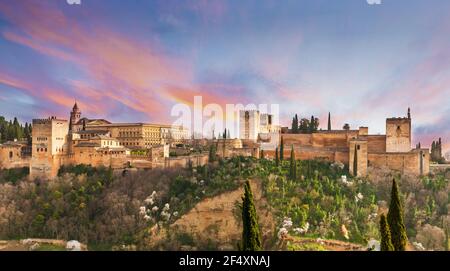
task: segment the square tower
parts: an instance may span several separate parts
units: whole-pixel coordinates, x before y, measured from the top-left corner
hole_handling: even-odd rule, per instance
[[[411,119],[408,117],[404,118],[390,118],[386,119],[386,152],[407,152],[411,151]]]
[[[368,144],[367,140],[356,139],[352,139],[349,143],[349,173],[354,176],[363,176],[367,175],[368,161]]]
[[[69,124],[67,120],[62,120],[55,117],[51,117],[47,119],[33,119],[32,140],[32,155],[30,167],[30,177],[33,178],[38,177],[51,178],[56,176],[60,166],[62,157],[68,150],[67,140],[69,129]]]
[[[255,141],[258,139],[258,135],[260,130],[260,115],[259,111],[255,110],[241,110],[240,112],[239,123],[239,138],[242,139],[246,139]]]

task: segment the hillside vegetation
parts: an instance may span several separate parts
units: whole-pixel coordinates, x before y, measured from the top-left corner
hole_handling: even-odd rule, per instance
[[[265,249],[314,250],[329,249],[323,240],[358,244],[364,248],[371,239],[379,240],[378,225],[378,216],[387,209],[392,178],[397,178],[400,188],[409,240],[413,249],[445,250],[448,245],[445,229],[449,224],[449,171],[420,178],[379,170],[371,170],[367,178],[356,178],[345,177],[347,170],[341,165],[318,161],[298,161],[296,167],[297,173],[295,178],[288,177],[292,170],[289,161],[283,161],[277,167],[275,161],[238,157],[212,163],[206,166],[182,169],[140,171],[127,174],[115,173],[107,168],[93,168],[83,165],[61,169],[59,177],[52,181],[18,179],[23,172],[0,172],[0,240],[43,238],[80,241],[87,244],[90,250],[212,249],[236,249],[235,243],[240,237],[239,208],[242,181],[251,179],[257,196],[258,214],[263,231]],[[204,223],[197,219],[206,217],[210,222]],[[316,245],[301,240],[317,240]]]

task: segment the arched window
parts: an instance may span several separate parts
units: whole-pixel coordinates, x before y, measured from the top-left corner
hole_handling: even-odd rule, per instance
[[[9,158],[12,159],[13,157],[13,153],[11,150],[9,153]]]

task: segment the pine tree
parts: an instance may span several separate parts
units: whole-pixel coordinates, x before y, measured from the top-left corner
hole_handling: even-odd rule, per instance
[[[392,243],[394,247],[395,251],[404,251],[406,247],[407,241],[406,229],[403,220],[403,212],[400,200],[399,190],[395,179],[393,179],[391,194],[391,200],[387,217],[387,219],[391,234]]]
[[[242,242],[240,249],[244,251],[258,251],[262,249],[261,235],[260,232],[256,210],[253,200],[253,196],[249,181],[246,181],[244,188],[244,194],[242,208],[242,219],[243,223]]]
[[[390,230],[387,222],[386,217],[383,213],[380,218],[380,223],[379,228],[381,239],[381,251],[394,251],[394,247],[392,243]]]
[[[355,145],[354,157],[353,164],[353,175],[356,176],[357,176],[358,170],[358,162],[357,149],[357,145]]]
[[[279,159],[278,148],[276,148],[275,153],[275,161],[277,168],[279,165]]]
[[[297,176],[297,168],[296,163],[295,154],[293,146],[292,147],[291,151],[290,164],[290,179],[292,180],[296,180]]]
[[[328,118],[328,131],[331,131],[331,114],[329,111]]]
[[[282,136],[281,136],[280,151],[280,161],[283,161],[284,159],[284,141]]]

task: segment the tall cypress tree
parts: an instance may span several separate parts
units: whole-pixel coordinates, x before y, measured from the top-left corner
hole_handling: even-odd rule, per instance
[[[294,149],[292,144],[290,163],[290,179],[292,180],[296,180],[297,174],[297,169],[295,155]]]
[[[292,133],[298,133],[299,131],[298,126],[299,128],[298,116],[296,113],[294,117],[293,116],[292,125]]]
[[[389,228],[391,233],[392,243],[394,247],[395,251],[404,251],[406,247],[407,241],[406,229],[403,220],[403,212],[400,200],[399,190],[395,179],[393,179],[391,194],[391,200],[387,217]]]
[[[275,153],[275,161],[277,168],[279,165],[279,159],[278,148],[276,148]]]
[[[328,131],[331,131],[331,114],[329,111],[328,118]]]
[[[244,195],[242,199],[243,200],[242,211],[243,230],[242,235],[242,243],[240,249],[244,251],[257,251],[262,249],[261,235],[260,232],[256,210],[253,200],[253,196],[249,181],[246,181],[244,188]]]
[[[356,176],[357,176],[358,170],[358,162],[357,149],[357,145],[355,145],[354,157],[353,166],[353,175]]]
[[[283,161],[284,159],[284,141],[282,136],[281,136],[280,151],[280,161]]]
[[[381,251],[394,251],[394,247],[392,243],[390,230],[387,222],[386,217],[383,213],[380,218],[380,223],[379,228],[381,239],[381,243],[380,245]]]
[[[214,162],[216,159],[216,148],[214,144],[212,144],[210,145],[209,154],[209,162]]]

